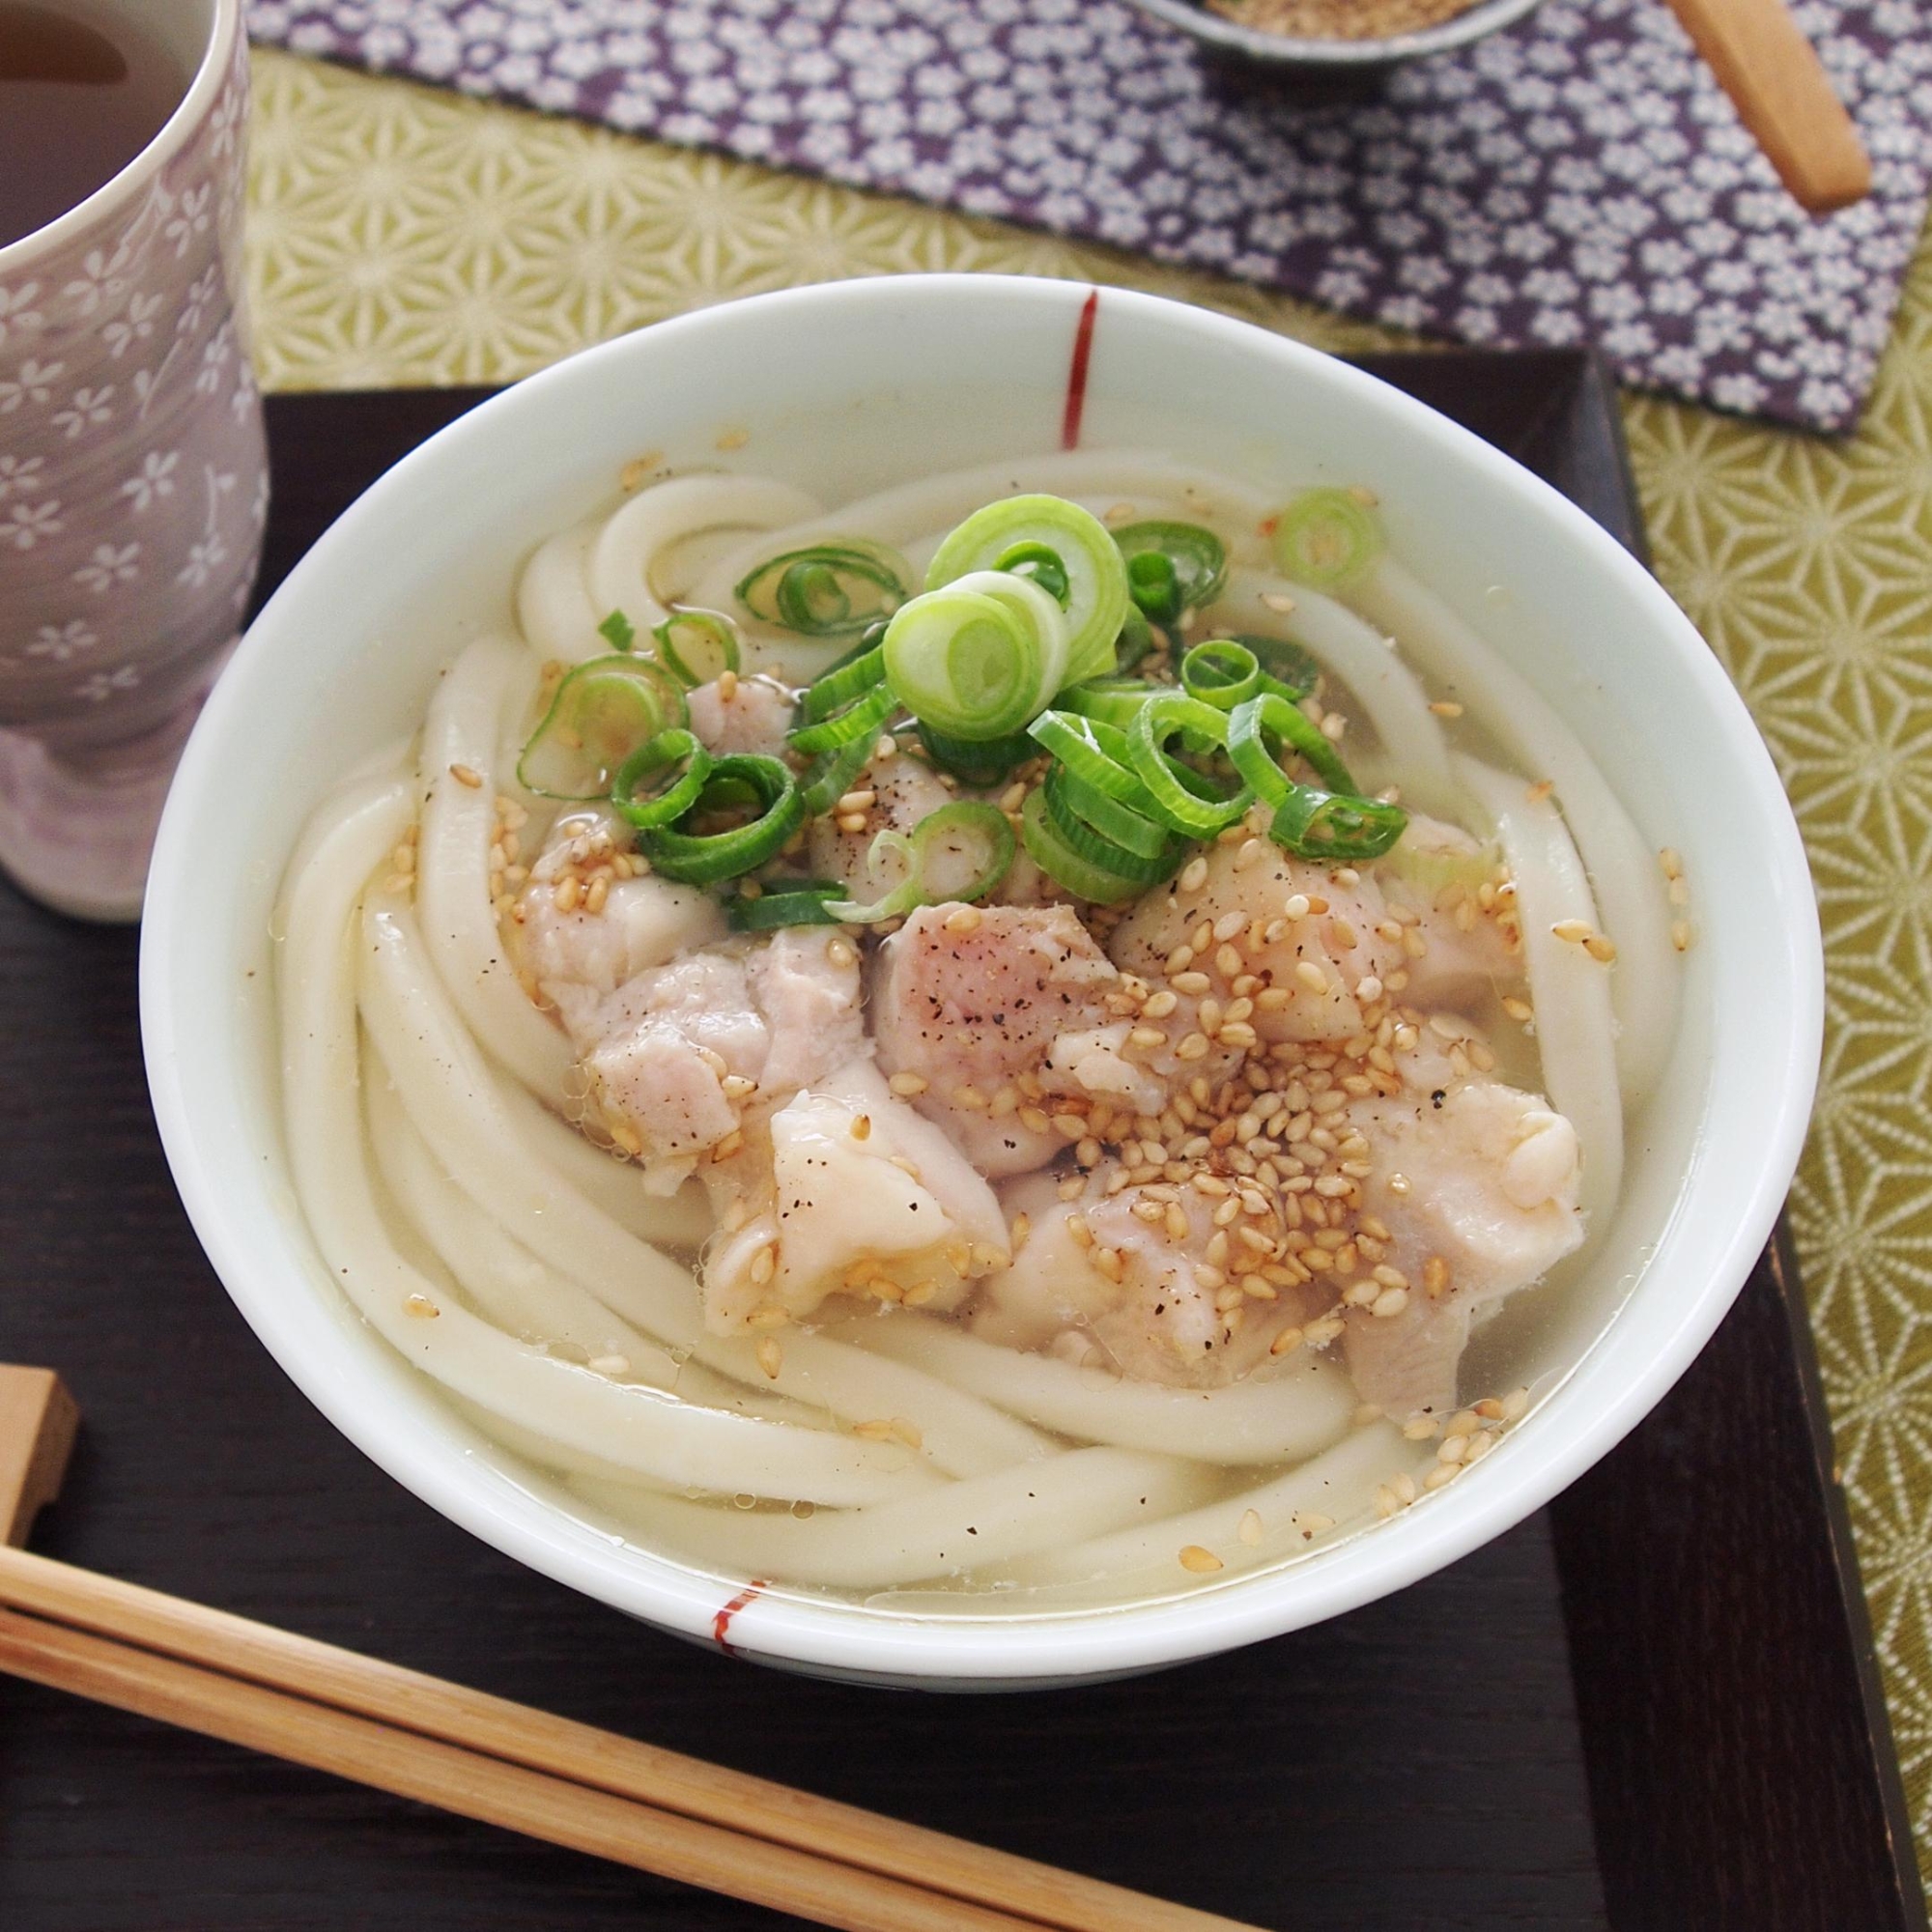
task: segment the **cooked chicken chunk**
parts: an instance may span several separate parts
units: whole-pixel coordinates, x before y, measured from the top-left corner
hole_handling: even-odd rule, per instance
[[[778,1107],[730,1170],[711,1169],[720,1192],[731,1180],[742,1190],[724,1217],[724,1230],[704,1262],[703,1284],[707,1325],[722,1333],[809,1316],[828,1295],[840,1293],[947,1311],[956,1306],[971,1281],[1005,1264],[1009,1257],[1006,1225],[990,1186],[942,1132],[894,1096],[870,1061],[857,1058]]]
[[[1067,1353],[1079,1361],[1096,1350],[1102,1362],[1129,1378],[1185,1386],[1215,1386],[1237,1379],[1265,1359],[1278,1333],[1300,1321],[1318,1295],[1253,1278],[1266,1298],[1243,1293],[1238,1266],[1213,1266],[1208,1256],[1230,1247],[1229,1236],[1211,1220],[1218,1200],[1186,1187],[1132,1185],[1109,1193],[1115,1165],[1099,1167],[1073,1199],[1063,1199],[1056,1177],[1036,1174],[1011,1181],[1001,1192],[1013,1230],[1014,1261],[984,1283],[968,1318],[975,1332],[1005,1347]],[[1231,1283],[1238,1316],[1220,1305]]]
[[[872,792],[874,802],[863,811],[864,829],[844,832],[835,816],[822,816],[811,821],[808,848],[813,876],[841,882],[858,900],[870,901],[898,880],[873,878],[868,863],[876,834],[889,828],[908,835],[926,817],[954,798],[928,765],[908,755],[897,753],[870,764],[854,782],[854,792]]]
[[[1456,916],[1436,910],[1435,893],[1411,884],[1391,868],[1327,868],[1293,857],[1262,838],[1239,844],[1215,844],[1203,855],[1206,878],[1191,892],[1179,879],[1147,895],[1116,928],[1108,951],[1122,969],[1155,977],[1177,952],[1186,949],[1185,969],[1228,980],[1251,974],[1264,984],[1253,1024],[1264,1040],[1345,1039],[1360,1031],[1363,1012],[1394,976],[1406,975],[1404,998],[1416,1005],[1463,1007],[1494,984],[1521,977],[1503,924],[1488,913],[1461,925]],[[1223,949],[1231,949],[1238,965],[1222,971]],[[1474,840],[1442,827],[1475,853]]]
[[[753,753],[782,757],[787,751],[787,734],[794,721],[795,701],[791,692],[780,682],[760,675],[740,677],[732,673],[727,688],[722,679],[696,687],[688,696],[690,729],[710,751],[720,753]]]
[[[1079,1041],[1116,1028],[1123,1040],[1127,1028],[1109,1011],[1104,998],[1121,979],[1071,909],[939,905],[920,909],[881,947],[872,990],[872,1027],[882,1069],[904,1089],[919,1081],[917,1104],[925,1117],[941,1123],[984,1174],[996,1178],[1039,1167],[1064,1145],[1038,1102],[1047,1090],[1040,1077],[1059,1047],[1081,1060]]]
[[[1455,1405],[1457,1367],[1475,1317],[1544,1275],[1583,1241],[1583,1223],[1577,1205],[1581,1157],[1575,1129],[1540,1097],[1492,1081],[1476,1081],[1353,1104],[1348,1116],[1375,1150],[1375,1172],[1363,1185],[1364,1209],[1386,1225],[1391,1236],[1386,1262],[1409,1283],[1405,1307],[1391,1317],[1351,1309],[1345,1343],[1350,1371],[1363,1399],[1401,1418],[1425,1408],[1439,1413]]]

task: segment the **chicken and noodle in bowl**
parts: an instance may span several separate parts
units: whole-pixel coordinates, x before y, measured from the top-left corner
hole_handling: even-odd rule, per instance
[[[517,634],[478,636],[444,668],[412,742],[318,809],[288,869],[276,929],[288,1137],[299,1203],[333,1275],[364,1319],[488,1435],[555,1476],[589,1520],[722,1576],[952,1611],[1092,1605],[1183,1590],[1300,1554],[1462,1480],[1535,1400],[1483,1338],[1500,1312],[1560,1296],[1618,1201],[1625,1134],[1668,1054],[1690,925],[1682,866],[1648,847],[1572,732],[1470,626],[1388,554],[1372,487],[1317,487],[1281,501],[1151,452],[1091,450],[939,475],[832,509],[776,480],[633,469],[618,506],[543,542],[521,571]]]

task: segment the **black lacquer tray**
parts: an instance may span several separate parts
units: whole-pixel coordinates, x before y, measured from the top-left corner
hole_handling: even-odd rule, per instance
[[[86,1415],[71,1482],[36,1540],[48,1552],[651,1740],[1289,1932],[1502,1932],[1502,1928],[1885,1932],[1926,1924],[1804,1309],[1787,1253],[1774,1249],[1704,1356],[1637,1434],[1551,1508],[1444,1574],[1347,1618],[1227,1657],[1104,1689],[979,1697],[889,1693],[797,1680],[660,1636],[526,1571],[452,1527],[364,1462],[284,1379],[229,1304],[190,1234],[160,1157],[139,1059],[133,934],[71,924],[0,892],[0,1359],[59,1368]],[[789,1922],[0,1678],[0,1925],[8,1932],[230,1932],[237,1927],[423,1932],[658,1926],[719,1932]],[[1450,354],[1378,359],[1371,366],[1512,452],[1640,549],[1612,391],[1582,355]],[[455,391],[275,398],[269,407],[276,490],[265,581],[275,582],[340,509],[393,459],[478,398]]]

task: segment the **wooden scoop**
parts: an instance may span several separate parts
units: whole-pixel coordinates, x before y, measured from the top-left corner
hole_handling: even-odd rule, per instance
[[[1669,0],[1675,14],[1789,192],[1809,213],[1828,213],[1865,197],[1871,186],[1871,163],[1846,109],[1836,98],[1818,56],[1781,0]]]
[[[0,1670],[526,1834],[853,1932],[1255,1932],[1229,1920],[810,1795],[9,1547],[0,1547]],[[15,1546],[60,1488],[73,1440],[78,1410],[51,1372],[0,1366],[0,1514]]]

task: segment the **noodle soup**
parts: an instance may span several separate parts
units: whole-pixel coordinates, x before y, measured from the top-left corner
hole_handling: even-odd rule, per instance
[[[1568,725],[1385,543],[1373,478],[1273,497],[1155,451],[1120,448],[998,462],[829,507],[789,481],[639,462],[597,514],[541,542],[520,571],[514,632],[473,637],[452,658],[408,748],[319,809],[285,876],[277,968],[290,1158],[302,1209],[333,1277],[367,1322],[483,1431],[558,1483],[586,1520],[719,1575],[935,1611],[1071,1607],[1180,1592],[1303,1556],[1459,1484],[1536,1401],[1510,1339],[1591,1262],[1622,1195],[1626,1139],[1665,1069],[1690,926],[1683,863],[1648,844]]]

